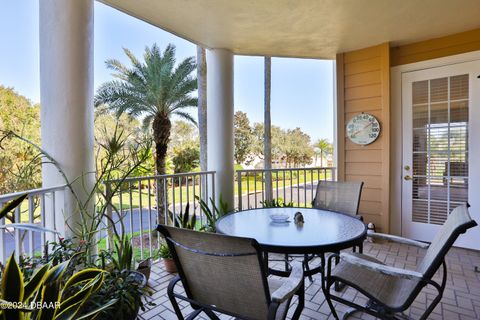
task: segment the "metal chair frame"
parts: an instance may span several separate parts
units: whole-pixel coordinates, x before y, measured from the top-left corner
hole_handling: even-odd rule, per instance
[[[185,274],[176,251],[176,246],[179,246],[186,250],[199,254],[221,257],[232,257],[250,255],[256,255],[258,259],[260,269],[263,275],[263,286],[265,290],[266,301],[270,301],[268,308],[268,320],[274,320],[278,309],[281,303],[272,300],[271,295],[268,289],[267,272],[264,268],[264,263],[261,248],[256,240],[250,238],[254,252],[250,252],[237,254],[221,253],[206,252],[185,246],[171,239],[168,230],[162,225],[158,225],[157,229],[165,238],[177,268],[178,275],[170,281],[167,291],[168,297],[179,320],[191,320],[198,316],[203,311],[210,319],[217,320],[220,318],[213,312],[215,311],[241,319],[248,319],[241,315],[224,310],[212,305],[205,305],[193,299],[190,289],[186,280],[188,276]],[[293,293],[298,296],[298,304],[294,312],[292,319],[299,319],[305,303],[304,288],[304,281],[302,276],[301,286]],[[194,311],[185,318],[180,309],[177,299],[189,302]],[[180,281],[183,285],[186,296],[176,293],[174,289]]]
[[[334,258],[337,262],[340,258],[340,254],[332,254],[328,259],[327,268],[325,297],[335,319],[339,319],[331,300],[333,300],[354,308],[354,312],[361,311],[382,319],[403,319],[406,315],[400,314],[401,318],[396,316],[406,310],[413,302],[424,287],[431,285],[437,290],[438,294],[425,311],[420,318],[422,320],[427,319],[437,304],[441,301],[446,284],[447,274],[447,268],[445,258],[448,251],[453,245],[459,235],[464,233],[470,228],[477,226],[476,221],[472,220],[454,229],[441,249],[428,267],[427,271],[423,274],[420,280],[404,303],[400,306],[396,308],[392,308],[373,297],[370,293],[365,290],[358,285],[348,282],[341,278],[331,275],[333,260]],[[363,306],[331,294],[330,287],[337,282],[341,282],[357,290],[369,299],[367,305]],[[438,283],[431,279],[442,265],[442,282]],[[415,244],[416,240],[402,239],[408,244]],[[348,312],[344,315],[343,319],[347,318],[352,313]],[[429,246],[418,241],[418,246],[424,245]],[[393,236],[391,240],[401,238]],[[467,203],[466,208],[470,207]]]

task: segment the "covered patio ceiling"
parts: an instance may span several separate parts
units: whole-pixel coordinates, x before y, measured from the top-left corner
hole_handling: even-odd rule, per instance
[[[98,0],[104,3],[193,42],[209,48],[224,48],[241,55],[261,55],[333,59],[336,53],[354,50],[389,41],[396,45],[405,44],[469,30],[480,27],[480,1],[474,0],[305,0],[298,1],[284,0],[104,0]]]

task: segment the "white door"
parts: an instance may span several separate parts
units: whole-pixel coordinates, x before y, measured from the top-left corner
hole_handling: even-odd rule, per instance
[[[402,73],[403,156],[402,223],[402,235],[416,240],[431,241],[436,232],[446,219],[449,213],[457,206],[468,201],[471,205],[470,213],[480,222],[476,213],[480,213],[480,93],[480,61],[474,61],[427,69]],[[456,244],[473,248],[480,248],[480,233],[474,232],[464,237]]]

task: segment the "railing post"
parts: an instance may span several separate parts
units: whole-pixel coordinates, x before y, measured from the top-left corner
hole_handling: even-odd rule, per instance
[[[19,262],[19,258],[22,253],[21,234],[21,230],[14,228],[15,242],[15,257]],[[14,215],[14,222],[16,223],[20,223],[21,221],[20,216],[21,218],[20,211],[20,205],[15,208]]]
[[[0,261],[4,266],[6,261],[5,246],[5,229],[1,228],[3,229],[0,229]],[[0,220],[0,224],[1,226],[5,225],[5,218],[1,218]],[[0,203],[0,207],[4,208],[3,207],[4,203]]]
[[[46,204],[45,197],[45,193],[42,193],[40,196],[40,216],[42,227],[46,227],[45,208]],[[41,244],[42,256],[44,256],[45,247],[46,241],[46,235],[47,234],[43,233],[41,235]]]
[[[163,194],[161,195],[163,198],[163,207],[160,209],[163,210],[164,217],[164,221],[165,225],[168,225],[169,218],[168,211],[168,183],[166,178],[164,176],[162,184],[163,186]]]
[[[139,204],[139,210],[138,214],[139,216],[139,221],[140,227],[139,225],[140,231],[139,229],[140,239],[140,253],[141,259],[144,259],[144,244],[143,237],[144,233],[143,220],[143,213],[142,194],[142,180],[138,180]]]
[[[216,199],[216,195],[215,192],[216,194],[215,185],[215,172],[212,172],[211,176],[212,186],[212,198],[215,199]],[[205,176],[208,177],[208,174]],[[218,206],[221,204],[217,204]],[[234,204],[231,205],[234,206]]]
[[[60,195],[55,191],[52,192],[54,209],[53,220],[54,229],[60,232],[60,237],[65,237],[66,232],[69,228],[65,220],[66,216],[65,215],[68,209],[71,201],[67,198],[71,196],[69,193],[68,196],[66,192],[71,193],[72,191],[66,187]],[[57,209],[57,200],[61,203]],[[68,223],[72,223],[69,220]]]
[[[242,199],[243,195],[242,194],[242,171],[237,171],[237,175],[238,193],[238,207],[239,211],[242,211]],[[247,192],[247,198],[248,196],[248,190]]]
[[[34,204],[34,200],[32,195],[31,194],[28,198],[28,207],[29,223],[34,223],[34,209],[35,211]],[[33,257],[34,255],[34,235],[33,231],[29,231],[28,233],[29,239],[29,253],[30,257]]]

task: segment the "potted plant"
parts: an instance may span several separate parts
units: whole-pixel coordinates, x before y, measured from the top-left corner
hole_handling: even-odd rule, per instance
[[[140,308],[144,309],[144,297],[152,292],[148,289],[145,275],[134,270],[134,258],[131,241],[119,230],[125,230],[123,219],[119,219],[120,229],[116,225],[108,208],[114,208],[112,200],[123,184],[125,179],[148,159],[148,154],[140,151],[150,149],[150,139],[139,139],[134,148],[129,144],[123,130],[117,122],[113,133],[105,128],[99,143],[97,167],[94,184],[85,200],[77,194],[66,174],[56,160],[39,146],[11,131],[5,133],[2,139],[15,138],[29,144],[51,163],[59,172],[65,180],[66,186],[77,201],[76,214],[82,216],[85,221],[90,221],[84,227],[71,231],[74,235],[73,239],[62,239],[57,243],[50,243],[45,248],[44,257],[21,261],[25,268],[24,281],[35,277],[35,266],[42,265],[62,266],[67,259],[75,260],[61,278],[66,280],[77,273],[94,268],[102,270],[101,276],[90,284],[83,280],[74,288],[67,288],[64,297],[72,297],[76,292],[69,293],[71,289],[90,290],[91,296],[85,301],[77,300],[77,295],[71,302],[78,301],[82,314],[91,315],[84,318],[101,320],[114,319],[135,319]],[[108,245],[112,250],[96,255],[97,236],[105,220],[107,220]],[[39,225],[19,223],[14,226],[20,230],[57,233],[56,231],[47,229]],[[7,214],[27,197],[18,198],[0,211],[0,215]],[[120,182],[107,186],[102,182],[116,179]],[[92,202],[95,202],[95,211],[91,213]],[[87,175],[82,175],[75,180],[82,180]],[[41,319],[55,319],[50,316]],[[68,312],[77,310],[71,307]],[[69,319],[82,319],[76,316]],[[12,288],[20,287],[12,285]],[[84,290],[82,296],[86,295]],[[2,314],[0,309],[0,319]]]
[[[211,205],[212,209],[209,207],[207,202],[202,199],[198,196],[195,197],[198,202],[199,202],[201,211],[202,211],[206,218],[206,222],[200,229],[201,231],[210,232],[216,232],[216,227],[215,227],[217,220],[228,213],[228,207],[229,207],[227,202],[223,200],[222,196],[220,193],[219,207],[217,207],[213,199],[209,198]]]
[[[133,268],[134,264],[133,247],[130,238],[125,235],[119,238],[115,242],[115,249],[111,258],[114,269],[122,272],[124,271],[128,274],[130,278],[136,279],[140,286],[145,287],[147,283],[147,278],[145,274],[134,270]]]
[[[136,319],[140,308],[144,311],[144,304],[142,297],[151,293],[147,286],[147,278],[145,274],[134,270],[134,258],[133,249],[130,237],[123,235],[116,238],[114,242],[114,251],[102,251],[99,255],[101,262],[101,267],[107,271],[105,278],[104,284],[97,294],[93,297],[94,303],[87,308],[94,308],[94,305],[102,305],[107,298],[115,298],[117,301],[113,307],[100,313],[97,319],[119,319],[132,320]]]
[[[159,250],[159,254],[160,258],[162,258],[164,264],[165,270],[169,273],[176,273],[177,269],[171,253],[169,247],[165,244],[161,244]]]
[[[139,281],[138,274],[143,279],[145,276],[135,271],[131,272],[127,270],[120,271],[115,269],[105,274],[105,279],[103,284],[96,294],[91,297],[89,304],[84,307],[88,310],[95,310],[96,306],[105,304],[106,301],[113,299],[117,302],[109,308],[102,310],[95,319],[102,320],[136,320],[140,309],[145,310],[143,297],[147,294],[151,295],[151,291],[141,283]]]
[[[147,281],[148,282],[151,272],[152,262],[152,258],[150,257],[146,259],[141,261],[140,261],[137,267],[137,271],[145,276]]]
[[[41,306],[48,305],[59,305],[55,308],[7,308],[1,311],[2,319],[19,320],[27,318],[33,320],[50,319],[54,320],[67,319],[98,319],[100,313],[110,308],[117,303],[117,299],[109,296],[104,299],[101,304],[96,304],[90,309],[86,309],[84,306],[93,302],[93,298],[103,286],[107,274],[103,269],[86,267],[78,271],[74,270],[77,263],[76,256],[54,266],[51,262],[38,267],[28,281],[12,254],[6,264],[2,273],[0,298],[3,304],[10,303],[16,304],[21,303],[26,306],[30,306],[33,301]]]

